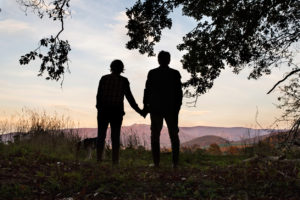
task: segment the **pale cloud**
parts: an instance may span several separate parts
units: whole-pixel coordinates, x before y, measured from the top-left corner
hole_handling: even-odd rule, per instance
[[[115,20],[122,24],[126,24],[128,20],[128,18],[125,11],[121,11],[123,12],[119,12],[114,18]]]
[[[90,53],[91,54],[96,56],[95,59],[103,59],[110,60],[117,55],[121,55],[125,56],[129,54],[125,49],[125,46],[120,38],[119,27],[110,25],[107,30],[102,30],[97,28],[93,28],[84,24],[80,23],[73,23],[72,27],[71,32],[67,33],[68,38],[72,43],[73,48],[77,48],[78,50],[82,50]]]
[[[20,32],[25,32],[23,31],[32,32],[34,30],[29,24],[25,22],[12,19],[5,19],[0,21],[0,33],[11,34],[20,34]]]
[[[180,112],[181,115],[184,116],[195,117],[207,114],[212,112],[213,111],[205,110],[199,110],[196,108],[189,108],[194,110],[187,110],[186,108],[182,108]]]

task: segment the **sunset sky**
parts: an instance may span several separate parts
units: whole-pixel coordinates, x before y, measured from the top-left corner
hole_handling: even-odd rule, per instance
[[[68,39],[72,49],[70,53],[70,74],[66,73],[62,88],[59,82],[47,81],[42,77],[38,77],[39,61],[26,66],[20,66],[18,61],[20,56],[36,48],[40,39],[57,33],[60,27],[60,23],[51,21],[46,18],[42,20],[29,10],[27,17],[15,0],[0,0],[0,65],[0,120],[21,111],[23,107],[67,114],[75,121],[80,123],[80,127],[96,127],[96,118],[97,112],[95,106],[98,83],[101,76],[109,73],[109,66],[112,60],[121,59],[125,65],[125,71],[123,75],[129,79],[132,92],[138,104],[142,107],[143,92],[148,71],[158,66],[156,57],[149,57],[139,54],[137,50],[131,51],[126,49],[125,45],[129,38],[125,27],[127,20],[125,13],[126,8],[132,6],[135,1],[129,0],[71,0],[71,16],[65,20],[65,30],[61,36],[62,39]],[[265,128],[270,128],[276,117],[280,117],[281,111],[273,104],[278,104],[277,98],[279,94],[278,89],[270,95],[265,94],[289,70],[284,64],[278,69],[274,69],[273,73],[258,80],[248,80],[249,69],[245,69],[238,75],[233,74],[230,69],[226,69],[216,81],[214,86],[209,92],[198,99],[197,107],[190,107],[185,103],[191,99],[185,99],[180,113],[179,126],[222,126],[227,127],[240,126],[254,128],[259,128],[256,123],[255,118],[258,109],[257,121]],[[161,42],[154,48],[157,54],[161,49],[171,52],[171,60],[170,67],[179,70],[182,75],[182,81],[187,80],[188,75],[182,68],[180,61],[183,54],[176,49],[176,45],[180,43],[183,36],[195,26],[193,19],[181,16],[181,11],[177,10],[172,14],[173,20],[173,26],[171,30],[164,30]],[[125,99],[125,115],[123,125],[130,125],[136,123],[150,124],[149,115],[145,120],[132,110]]]

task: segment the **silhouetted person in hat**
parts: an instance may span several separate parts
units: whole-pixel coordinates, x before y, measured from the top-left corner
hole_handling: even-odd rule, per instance
[[[163,119],[165,119],[168,129],[172,147],[172,151],[173,167],[177,167],[178,162],[179,158],[179,153],[180,143],[178,135],[179,130],[178,125],[178,116],[182,101],[181,75],[177,70],[173,69],[168,66],[170,62],[170,52],[161,51],[158,55],[158,61],[160,66],[156,68],[149,71],[144,92],[144,97],[143,101],[144,105],[144,113],[150,112],[151,124],[151,145],[154,164],[157,168],[159,166],[160,158],[160,133],[163,126]]]
[[[97,118],[98,124],[97,152],[97,161],[102,161],[102,156],[104,148],[107,129],[109,124],[111,128],[112,154],[112,160],[113,164],[118,164],[119,160],[120,136],[120,132],[124,113],[124,95],[128,101],[130,105],[134,110],[140,114],[142,114],[141,110],[138,106],[131,92],[129,83],[128,79],[120,75],[124,71],[124,66],[121,60],[114,60],[110,66],[111,70],[111,74],[106,75],[102,76],[98,87],[96,108],[98,109],[98,114]]]

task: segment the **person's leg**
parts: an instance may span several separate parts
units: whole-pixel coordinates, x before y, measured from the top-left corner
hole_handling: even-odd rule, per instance
[[[102,157],[105,143],[107,129],[108,127],[109,121],[107,117],[104,113],[100,113],[98,112],[97,120],[98,126],[97,147],[97,161],[101,162],[102,161]]]
[[[176,113],[174,114],[167,114],[165,117],[166,122],[168,129],[171,142],[172,148],[172,155],[173,167],[177,167],[179,159],[180,142],[178,134],[179,133],[178,122],[178,114]]]
[[[160,134],[163,124],[163,116],[158,114],[154,114],[152,113],[150,114],[151,122],[151,145],[153,160],[155,166],[157,167],[159,166],[160,158]]]
[[[120,134],[123,117],[122,115],[116,115],[112,117],[110,125],[111,125],[111,132],[112,150],[112,163],[114,164],[118,164],[119,162],[119,158],[120,140]]]

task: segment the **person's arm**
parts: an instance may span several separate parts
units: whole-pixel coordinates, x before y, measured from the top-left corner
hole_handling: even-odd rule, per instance
[[[147,76],[147,78],[144,91],[143,103],[144,105],[144,110],[147,114],[149,111],[149,102],[150,96],[151,80],[151,73],[149,72]]]
[[[101,105],[101,101],[100,103],[101,99],[100,101],[101,97],[101,90],[100,92],[102,83],[102,77],[99,82],[97,93],[96,98],[96,108],[99,109],[99,106]]]
[[[175,90],[177,94],[176,97],[177,95],[177,103],[176,101],[178,111],[179,111],[182,104],[183,95],[182,86],[181,80],[181,76],[179,72],[177,72],[177,75],[175,85]]]
[[[129,81],[126,78],[125,89],[125,96],[128,101],[130,105],[134,110],[140,114],[141,114],[141,110],[138,106],[134,98],[130,89]]]

